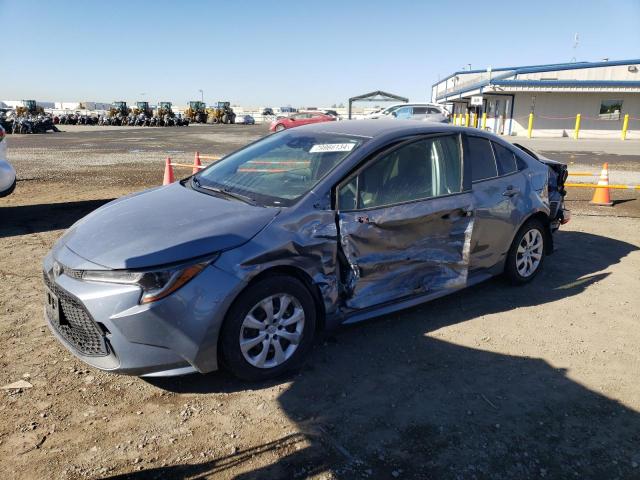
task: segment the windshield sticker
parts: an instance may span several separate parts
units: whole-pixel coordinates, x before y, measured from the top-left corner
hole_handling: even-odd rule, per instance
[[[329,152],[346,152],[350,151],[354,148],[355,144],[353,143],[337,143],[335,144],[317,144],[312,147],[309,151],[310,153]]]

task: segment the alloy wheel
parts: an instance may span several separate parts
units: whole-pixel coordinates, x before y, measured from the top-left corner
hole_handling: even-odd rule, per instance
[[[305,314],[301,304],[293,295],[283,293],[269,296],[254,305],[242,322],[239,339],[241,352],[245,360],[255,367],[265,369],[277,367],[287,361],[297,349],[302,339],[305,321]]]
[[[518,246],[516,256],[516,267],[518,272],[521,276],[526,278],[531,276],[538,268],[541,262],[544,244],[542,234],[538,229],[531,229],[524,234]]]

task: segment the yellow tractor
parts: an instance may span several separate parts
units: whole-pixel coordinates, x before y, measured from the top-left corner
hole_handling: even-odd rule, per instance
[[[207,110],[207,123],[212,123],[216,124],[218,123],[231,124],[235,123],[236,115],[233,110],[230,106],[230,102],[218,102],[212,107]]]
[[[135,115],[145,114],[145,116],[149,117],[149,118],[153,116],[153,112],[151,108],[149,106],[149,102],[143,101],[139,102],[136,102],[136,107],[134,108],[132,113]]]
[[[185,116],[190,122],[199,123],[205,123],[207,120],[206,104],[201,101],[190,101],[189,106],[185,112]]]
[[[23,105],[16,108],[16,112],[17,116],[23,116],[28,114],[35,115],[44,113],[44,108],[37,105],[35,100],[22,100]]]
[[[113,102],[112,106],[109,111],[109,117],[115,117],[119,115],[125,117],[129,115],[129,110],[126,102],[122,101]]]
[[[169,115],[172,119],[175,115],[172,109],[172,103],[170,102],[159,102],[159,105],[157,111],[157,115],[160,117],[164,117],[165,115]]]

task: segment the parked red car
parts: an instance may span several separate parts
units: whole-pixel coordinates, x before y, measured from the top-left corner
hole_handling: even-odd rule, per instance
[[[334,121],[337,119],[330,115],[318,112],[300,112],[287,117],[279,118],[273,121],[270,126],[270,131],[275,132],[290,128],[296,127],[297,126],[330,121]]]

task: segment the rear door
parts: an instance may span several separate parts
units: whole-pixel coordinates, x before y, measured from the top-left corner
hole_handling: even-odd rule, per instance
[[[325,121],[325,116],[322,114],[318,114],[320,113],[316,114],[310,114],[310,118],[309,123],[317,123]]]
[[[295,115],[296,121],[296,125],[305,125],[311,123],[312,123],[312,119],[311,114],[305,113],[299,113]]]
[[[412,112],[412,119],[417,120],[425,120],[427,117],[428,108],[425,106],[414,106]]]
[[[361,309],[407,297],[462,287],[466,284],[471,236],[473,225],[473,196],[470,190],[470,177],[464,174],[460,134],[426,136],[404,142],[376,156],[338,185],[336,193],[341,254],[343,261],[341,280],[345,295],[345,303],[348,308]]]
[[[500,263],[506,256],[516,229],[522,220],[524,213],[528,211],[525,204],[529,185],[524,173],[519,171],[516,159],[510,149],[483,137],[468,135],[466,141],[465,156],[471,165],[475,211],[475,225],[472,238],[470,266],[472,270],[479,269],[488,269]]]

